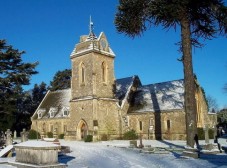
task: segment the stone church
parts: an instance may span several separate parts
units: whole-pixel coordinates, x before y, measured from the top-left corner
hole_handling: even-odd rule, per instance
[[[114,70],[114,63],[115,55],[111,48],[106,36],[102,31],[98,37],[94,33],[90,24],[90,30],[88,35],[81,36],[79,42],[75,47],[70,55],[72,66],[71,88],[69,89],[54,91],[48,91],[44,98],[38,107],[31,119],[32,123],[31,129],[37,130],[42,137],[46,137],[48,132],[52,132],[55,137],[63,133],[66,140],[81,140],[88,135],[93,135],[93,140],[101,140],[107,137],[109,139],[120,139],[125,132],[134,129],[137,134],[141,134],[146,139],[168,139],[173,140],[177,139],[182,140],[186,138],[185,116],[184,105],[184,80],[177,80],[147,85],[143,85],[138,76],[133,76],[120,79],[115,79]],[[207,105],[203,94],[199,84],[195,81],[197,87],[195,93],[197,104],[197,126],[202,127],[207,126],[211,129],[216,123],[216,115],[208,113]]]

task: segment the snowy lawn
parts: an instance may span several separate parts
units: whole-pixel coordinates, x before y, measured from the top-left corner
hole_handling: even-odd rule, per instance
[[[227,167],[227,157],[226,153],[222,153],[215,155],[208,155],[202,154],[200,159],[193,159],[191,158],[187,159],[181,157],[181,152],[176,152],[172,151],[167,154],[150,154],[142,152],[137,148],[129,148],[129,141],[114,141],[98,142],[88,143],[75,141],[73,142],[65,141],[61,141],[62,145],[70,146],[72,152],[66,155],[59,158],[59,162],[67,164],[69,168],[81,168],[85,167],[94,168],[168,168],[172,167],[176,168],[189,167],[197,168],[205,167],[209,168],[214,167]],[[145,146],[150,145],[153,147],[158,147],[169,148],[170,146],[173,148],[183,148],[185,145],[185,141],[166,141],[144,140],[143,143]],[[205,142],[201,141],[201,145]],[[222,142],[226,144],[226,140]]]
[[[227,153],[220,153],[216,155],[209,155],[201,154],[201,159],[185,158],[181,157],[182,150],[185,145],[185,141],[165,141],[147,140],[143,140],[143,144],[146,146],[156,147],[168,149],[180,149],[178,150],[171,150],[164,154],[153,153],[149,154],[141,151],[141,149],[135,148],[129,148],[129,141],[108,141],[87,143],[80,141],[68,141],[60,140],[61,146],[70,146],[71,152],[66,154],[60,155],[59,160],[60,163],[64,163],[68,165],[68,168],[173,168],[182,168],[187,167],[200,168],[204,167],[208,168],[225,167],[227,168]],[[14,167],[6,164],[7,158],[0,158],[0,167]],[[222,146],[227,146],[226,139],[218,139]],[[15,160],[15,157],[11,158],[8,160]],[[200,144],[204,144],[204,141],[200,141]],[[210,142],[214,142],[211,139]],[[136,143],[139,144],[139,141]]]

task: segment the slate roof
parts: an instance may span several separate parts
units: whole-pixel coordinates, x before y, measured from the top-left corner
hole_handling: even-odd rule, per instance
[[[116,90],[115,95],[116,97],[119,101],[119,106],[123,107],[126,100],[128,100],[130,98],[132,90],[131,88],[134,86],[134,88],[136,88],[141,86],[141,84],[140,80],[138,76],[134,75],[135,76],[119,79],[116,80]]]
[[[125,101],[128,100],[130,104],[129,112],[157,112],[175,110],[182,110],[184,106],[184,80],[177,80],[166,82],[158,83],[147,85],[142,86],[138,77],[138,76],[129,77],[116,80],[116,90],[115,95],[119,102],[119,107],[123,107]],[[42,118],[50,118],[49,113],[51,108],[55,108],[56,112],[54,118],[59,118],[64,117],[63,114],[64,108],[69,109],[70,105],[71,89],[64,89],[66,90],[53,91],[55,92],[49,91],[44,98],[33,117],[37,119],[37,114],[39,110],[44,110]],[[131,91],[132,86],[136,86],[137,90]]]
[[[40,110],[45,110],[45,111],[42,118],[50,118],[49,116],[49,112],[50,108],[55,108],[56,110],[55,116],[53,117],[60,118],[58,117],[63,117],[63,109],[65,108],[69,108],[70,104],[69,103],[71,96],[71,89],[63,89],[65,90],[53,91],[49,91],[44,98],[40,105],[36,111],[37,113]]]
[[[183,109],[184,105],[184,80],[174,80],[176,81],[171,81],[167,82],[152,84],[139,87],[135,93],[133,95],[131,102],[131,111],[134,112],[156,112],[174,110],[178,110]]]
[[[127,92],[132,84],[133,84],[134,78],[134,76],[133,76],[131,77],[130,77],[119,79],[116,80],[116,94],[115,94],[116,96],[119,100],[123,100],[124,99],[126,94],[127,94]]]

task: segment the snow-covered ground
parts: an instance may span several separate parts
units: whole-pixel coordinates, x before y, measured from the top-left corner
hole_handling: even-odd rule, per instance
[[[60,155],[59,160],[60,163],[64,163],[68,165],[68,168],[173,168],[192,167],[194,168],[199,167],[197,168],[207,167],[205,168],[227,167],[227,153],[220,153],[215,155],[207,154],[201,154],[201,157],[199,159],[187,158],[183,158],[181,155],[183,149],[185,145],[185,141],[165,141],[147,140],[143,140],[143,143],[146,148],[149,145],[156,147],[172,149],[179,149],[177,150],[172,150],[167,152],[152,154],[144,152],[137,148],[129,148],[129,141],[107,141],[99,142],[87,143],[80,141],[68,141],[60,140],[61,145],[66,146],[70,146],[71,153]],[[14,167],[6,164],[7,158],[0,158],[0,162],[4,163],[0,165],[1,168]],[[226,139],[218,139],[222,146],[227,146]],[[15,160],[15,157],[8,159],[11,160]],[[204,141],[200,141],[200,144],[204,144]],[[211,139],[210,142],[214,142]]]

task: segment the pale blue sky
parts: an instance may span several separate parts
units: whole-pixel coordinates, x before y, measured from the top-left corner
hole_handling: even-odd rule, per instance
[[[182,63],[176,60],[181,56],[178,52],[178,47],[174,44],[180,40],[179,27],[176,31],[172,30],[167,31],[160,28],[153,28],[144,33],[143,36],[132,39],[122,34],[117,33],[114,23],[114,18],[116,11],[118,0],[0,0],[1,21],[0,22],[0,39],[6,39],[8,43],[21,50],[25,50],[26,54],[23,57],[24,61],[29,62],[34,62],[38,61],[40,63],[37,68],[39,74],[32,76],[31,85],[25,88],[27,89],[32,88],[35,83],[40,83],[43,81],[48,84],[58,70],[62,70],[71,68],[70,55],[76,43],[78,43],[80,35],[88,34],[89,18],[91,14],[96,33],[97,37],[101,31],[104,31],[112,48],[116,55],[115,64],[115,74],[116,78],[122,78],[138,74],[143,84],[155,83],[179,79],[183,79],[183,68]],[[193,53],[194,71],[197,75],[198,81],[205,90],[206,94],[211,96],[216,99],[220,108],[227,107],[227,94],[223,90],[224,84],[227,83],[227,38],[219,37],[210,41],[203,41],[206,45],[201,49],[193,49]]]

